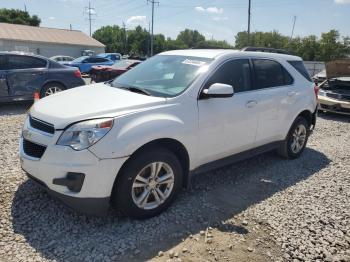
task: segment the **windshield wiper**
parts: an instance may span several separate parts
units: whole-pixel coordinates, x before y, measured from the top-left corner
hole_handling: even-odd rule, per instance
[[[126,90],[137,93],[143,94],[148,96],[152,96],[152,94],[144,89],[132,86],[115,86],[118,88]]]

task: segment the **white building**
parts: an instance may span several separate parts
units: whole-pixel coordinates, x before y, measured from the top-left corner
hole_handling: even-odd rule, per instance
[[[105,52],[105,45],[80,31],[40,27],[4,23],[0,23],[0,51],[20,51],[38,54],[48,57],[56,55],[66,55],[74,57],[78,57],[82,55],[82,50],[92,50],[96,54]]]

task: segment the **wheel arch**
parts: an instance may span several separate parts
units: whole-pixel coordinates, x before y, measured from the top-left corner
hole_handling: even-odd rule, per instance
[[[66,84],[59,80],[48,80],[42,85],[41,89],[50,84],[52,84],[56,83],[63,86],[63,87],[67,89],[67,88]]]
[[[124,162],[124,163],[118,172],[113,185],[112,193],[113,195],[120,176],[119,175],[128,163],[135,155],[148,150],[152,148],[161,147],[165,148],[174,153],[179,160],[183,170],[183,187],[187,187],[189,178],[189,167],[190,163],[189,154],[186,148],[182,143],[175,139],[171,138],[159,138],[161,139],[156,139],[149,142],[141,146],[135,151],[131,154],[128,160]]]
[[[305,111],[300,112],[295,119],[299,117],[304,117],[307,122],[309,126],[310,127],[314,125],[315,125],[316,120],[315,117],[316,119],[315,113],[312,113],[312,112],[308,110],[303,110]]]

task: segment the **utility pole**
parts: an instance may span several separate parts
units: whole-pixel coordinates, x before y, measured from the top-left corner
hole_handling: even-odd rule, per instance
[[[251,12],[251,0],[249,0],[248,11],[248,27],[247,31],[248,35],[248,45],[250,45],[250,28]]]
[[[91,3],[89,0],[89,6],[87,7],[85,7],[85,12],[88,16],[89,26],[89,33],[91,37],[92,34],[92,15],[95,15],[96,14],[95,10],[96,9],[91,7]]]
[[[291,32],[290,42],[292,40],[294,33],[295,26],[296,22],[297,16],[294,15],[293,20],[292,34]]]
[[[26,4],[24,2],[24,11],[27,12]]]
[[[126,50],[127,40],[126,28],[127,29],[125,24],[123,20],[122,24],[124,35],[124,54],[126,54]]]
[[[154,0],[147,0],[147,4],[149,1],[152,5],[152,13],[151,28],[151,56],[153,56],[153,51],[154,39],[154,35],[153,31],[154,27],[154,4],[158,4],[159,6],[159,2]]]

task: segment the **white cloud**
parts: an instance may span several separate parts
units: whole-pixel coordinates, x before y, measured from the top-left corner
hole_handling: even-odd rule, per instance
[[[48,17],[49,20],[55,20],[55,17],[51,16],[52,17]]]
[[[128,24],[138,24],[142,23],[146,21],[146,16],[132,16],[128,18],[127,21]]]
[[[350,4],[350,0],[335,0],[333,1],[337,4]]]
[[[213,20],[216,21],[221,21],[228,20],[228,17],[227,16],[223,17],[215,16],[217,17],[213,17]]]
[[[224,8],[212,7],[205,8],[201,6],[197,6],[196,8],[195,6],[195,10],[199,12],[204,12],[216,14],[222,14],[224,10],[222,9]]]

